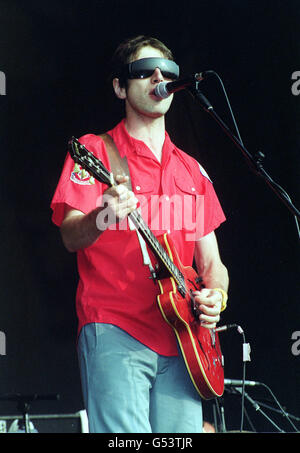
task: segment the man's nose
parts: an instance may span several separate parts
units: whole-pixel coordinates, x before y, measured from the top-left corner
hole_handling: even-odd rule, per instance
[[[165,79],[164,78],[159,68],[157,67],[153,73],[151,77],[151,79],[152,83],[156,83],[161,82]]]

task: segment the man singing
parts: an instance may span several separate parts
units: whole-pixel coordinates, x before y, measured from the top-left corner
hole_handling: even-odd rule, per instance
[[[121,43],[112,58],[114,70],[112,81],[114,92],[125,104],[125,118],[109,132],[121,155],[127,158],[132,190],[127,187],[128,178],[121,174],[116,176],[118,184],[110,188],[95,179],[67,157],[51,206],[53,210],[53,222],[60,227],[63,241],[68,251],[77,253],[79,280],[76,299],[78,321],[78,352],[84,401],[88,416],[90,433],[200,433],[203,425],[201,399],[189,376],[173,330],[162,316],[156,301],[160,287],[153,279],[144,258],[136,231],[129,227],[127,216],[139,206],[148,224],[155,236],[168,233],[184,266],[192,266],[194,260],[205,287],[193,293],[199,314],[199,320],[207,330],[215,327],[226,304],[228,285],[228,272],[221,260],[214,230],[226,219],[211,182],[198,162],[174,145],[165,129],[165,116],[171,105],[173,94],[162,100],[154,94],[158,83],[176,80],[180,73],[169,48],[155,38],[139,36]],[[110,163],[105,143],[99,135],[87,134],[80,138],[80,142],[110,169]],[[170,201],[175,199],[188,200],[186,212]],[[158,263],[154,254],[148,250],[152,268]],[[189,223],[182,218],[183,212],[192,219]],[[161,222],[167,211],[169,222]],[[201,213],[197,212],[199,199],[201,199]]]

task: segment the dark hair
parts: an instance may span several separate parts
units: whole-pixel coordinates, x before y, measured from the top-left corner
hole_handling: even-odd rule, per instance
[[[148,36],[140,35],[135,37],[127,39],[119,45],[113,55],[111,62],[111,79],[118,77],[120,81],[120,86],[122,87],[126,86],[127,80],[123,77],[124,66],[131,62],[135,60],[141,48],[148,46],[152,47],[159,50],[163,55],[166,59],[174,60],[173,54],[169,48],[159,40],[155,38]]]

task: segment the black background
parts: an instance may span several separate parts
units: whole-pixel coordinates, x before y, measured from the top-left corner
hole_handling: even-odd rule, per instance
[[[6,355],[0,357],[0,394],[60,393],[60,400],[34,403],[31,408],[32,413],[70,413],[83,409],[75,345],[77,324],[74,303],[77,278],[75,256],[66,252],[62,245],[58,229],[51,222],[50,203],[62,168],[68,138],[90,132],[100,133],[116,125],[123,113],[107,82],[108,61],[121,40],[141,33],[158,37],[173,50],[183,75],[210,69],[215,70],[223,80],[245,145],[250,152],[263,151],[265,155],[264,167],[287,192],[299,208],[300,97],[292,94],[292,73],[300,69],[300,8],[298,0],[248,1],[244,0],[176,2],[108,1],[33,1],[1,0],[0,5],[0,70],[6,74],[6,95],[0,97],[1,159],[1,287],[0,330],[6,334]],[[185,91],[175,94],[172,108],[167,117],[167,129],[174,142],[199,160],[212,178],[228,221],[217,231],[222,257],[229,270],[231,282],[229,306],[222,318],[222,323],[237,323],[242,327],[251,346],[251,362],[247,363],[246,378],[262,382],[269,386],[288,412],[299,416],[299,356],[291,354],[292,333],[299,330],[299,243],[294,217],[266,184],[251,171],[241,153],[218,126]],[[227,378],[242,378],[242,338],[235,329],[221,334]],[[202,89],[224,121],[233,129],[222,89],[216,78],[210,78],[202,84]],[[239,429],[240,399],[226,392],[223,401],[228,429]],[[275,431],[274,427],[246,402],[252,422],[258,431]],[[264,388],[246,389],[252,398],[274,406],[274,401]],[[15,414],[18,410],[13,402],[1,402],[0,414]],[[269,410],[268,414],[285,430],[292,430],[282,417]],[[211,402],[205,408],[207,418],[211,418]]]

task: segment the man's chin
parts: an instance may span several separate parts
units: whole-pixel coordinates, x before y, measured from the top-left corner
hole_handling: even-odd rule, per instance
[[[167,106],[158,106],[158,104],[155,108],[151,109],[148,110],[146,114],[154,118],[158,118],[164,116],[165,116],[168,111],[170,107],[170,105],[166,107]]]

